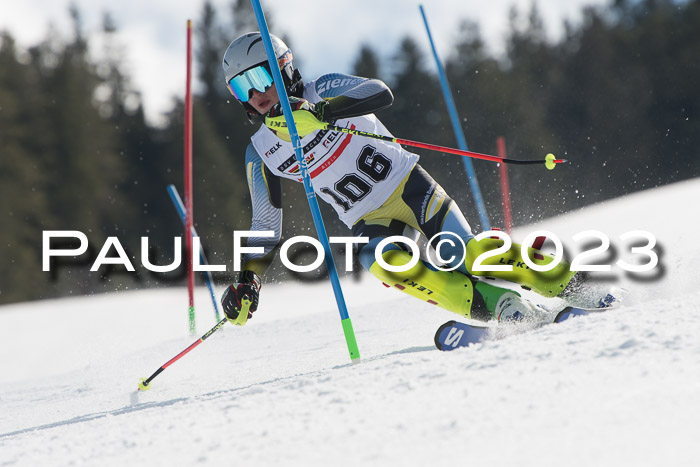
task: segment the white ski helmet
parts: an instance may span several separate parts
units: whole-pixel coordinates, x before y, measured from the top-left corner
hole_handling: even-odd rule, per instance
[[[224,55],[222,63],[226,84],[229,90],[244,107],[248,113],[250,118],[258,113],[247,103],[249,90],[254,88],[263,93],[272,83],[269,71],[268,62],[260,32],[250,32],[239,37],[230,44]],[[271,34],[270,36],[277,61],[287,90],[290,95],[296,95],[300,91],[301,76],[292,63],[292,53],[288,46],[279,38]],[[262,66],[267,71],[269,76],[248,72]]]

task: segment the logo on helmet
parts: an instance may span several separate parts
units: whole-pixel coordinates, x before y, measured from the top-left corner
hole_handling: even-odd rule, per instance
[[[291,50],[288,49],[288,50],[279,57],[278,58],[278,65],[280,69],[284,68],[284,67],[292,62],[292,55]]]

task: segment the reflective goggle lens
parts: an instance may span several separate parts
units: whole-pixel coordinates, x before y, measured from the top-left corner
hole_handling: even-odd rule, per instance
[[[273,83],[273,79],[266,66],[262,65],[257,67],[253,68],[233,77],[228,83],[228,86],[235,98],[242,102],[247,102],[249,99],[249,93],[253,88],[262,93],[266,91]]]

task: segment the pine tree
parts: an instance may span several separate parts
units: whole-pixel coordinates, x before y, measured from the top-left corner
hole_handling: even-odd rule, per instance
[[[0,266],[3,272],[0,276],[0,304],[30,298],[38,285],[45,281],[41,269],[41,232],[45,222],[52,218],[46,191],[47,175],[32,149],[33,134],[31,108],[26,105],[32,100],[27,84],[32,82],[30,67],[25,63],[18,62],[16,58],[20,53],[16,48],[13,37],[8,32],[0,35],[0,141],[3,145],[0,158],[0,214],[3,220],[0,224]]]
[[[379,59],[375,51],[367,44],[363,44],[355,61],[353,67],[353,73],[358,76],[372,78],[380,78]]]

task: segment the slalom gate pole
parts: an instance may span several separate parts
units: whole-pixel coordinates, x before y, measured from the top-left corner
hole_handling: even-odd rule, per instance
[[[194,275],[192,259],[192,237],[191,232],[193,225],[192,179],[192,106],[191,83],[192,41],[192,24],[191,20],[187,20],[187,49],[186,82],[184,127],[184,181],[186,213],[185,220],[185,240],[187,256],[187,277],[189,304],[189,330],[191,335],[196,334],[196,325],[194,305]]]
[[[143,377],[139,382],[138,387],[139,390],[144,391],[150,389],[150,385],[151,381],[167,368],[200,344],[215,332],[219,330],[227,321],[227,317],[218,322],[215,326],[193,343],[174,357],[164,364],[149,377],[144,379]]]
[[[499,168],[500,182],[503,206],[504,218],[506,231],[510,236],[513,227],[511,205],[509,183],[507,166],[505,164],[501,164]],[[497,138],[497,146],[498,156],[505,159],[506,155],[506,151],[505,138],[501,136]]]
[[[450,116],[453,129],[460,149],[467,151],[468,149],[467,144],[451,91],[443,66],[439,58],[432,36],[425,11],[422,5],[418,5],[420,10],[426,30],[436,64],[444,98]],[[472,162],[469,158],[464,158],[463,161],[473,196],[480,218],[483,230],[486,231],[491,229],[487,211]]]
[[[184,205],[175,186],[171,184],[167,188],[170,197],[184,225],[186,222],[186,214]],[[203,271],[202,275],[209,291],[214,306],[215,316],[217,321],[221,320],[218,302],[216,298],[213,284],[214,283],[211,271]],[[200,264],[207,265],[209,264],[203,250],[200,253]],[[199,237],[194,226],[192,226],[191,233],[192,237]]]
[[[325,261],[334,292],[348,349],[352,363],[360,362],[360,355],[354,332],[343,295],[338,275],[318,203],[304,159],[302,148],[286,90],[272,44],[269,31],[260,0],[251,0],[254,11],[276,87],[291,140],[300,169],[307,198],[319,239],[324,248]]]

